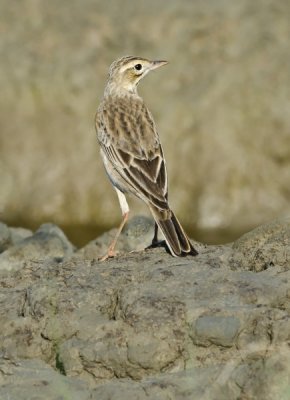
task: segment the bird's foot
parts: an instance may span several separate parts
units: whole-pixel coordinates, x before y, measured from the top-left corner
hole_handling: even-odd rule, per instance
[[[151,244],[152,245],[147,246],[145,249],[145,250],[159,247],[164,247],[166,242],[163,240],[159,241],[157,240],[153,240]]]
[[[116,251],[113,251],[115,250],[109,248],[106,254],[100,258],[99,259],[100,262],[102,262],[110,258],[114,258],[116,255]]]

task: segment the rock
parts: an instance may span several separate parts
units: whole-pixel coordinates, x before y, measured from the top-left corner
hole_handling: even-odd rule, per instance
[[[19,227],[15,228],[16,227],[10,227],[9,229],[10,231],[12,244],[15,245],[21,242],[22,240],[32,236],[33,234],[33,232],[31,230]]]
[[[271,352],[268,357],[266,357],[264,361],[260,360],[246,360],[246,362],[240,365],[236,365],[232,373],[232,379],[235,384],[241,387],[243,387],[249,399],[259,399],[274,400],[287,399],[288,397],[290,386],[289,378],[290,370],[290,357],[289,346],[280,343],[280,346],[271,348]]]
[[[1,253],[8,248],[11,242],[11,234],[7,225],[1,222],[0,223],[0,253]]]
[[[259,272],[274,267],[280,267],[289,269],[290,263],[290,218],[279,219],[267,224],[263,225],[244,235],[234,243],[233,247],[234,253],[230,263],[232,268],[253,270]]]
[[[179,399],[236,400],[241,399],[274,400],[283,399],[290,389],[289,375],[290,355],[289,345],[290,275],[287,258],[265,269],[253,268],[253,255],[257,248],[268,256],[268,245],[279,247],[279,241],[286,245],[288,234],[288,218],[267,224],[245,235],[237,241],[228,245],[199,247],[200,254],[195,257],[176,258],[167,253],[163,247],[151,248],[144,251],[123,254],[102,263],[80,252],[76,256],[58,228],[51,225],[44,226],[31,237],[22,241],[22,254],[28,254],[33,241],[37,241],[37,249],[42,249],[44,256],[34,263],[26,262],[16,271],[7,269],[0,279],[0,384],[0,399],[9,391],[11,398],[31,398],[36,386],[43,388],[43,396],[60,396],[59,387],[70,397],[70,390],[80,397],[99,400],[114,399]],[[60,239],[65,257],[62,261],[54,259],[55,251],[48,252],[50,236]],[[133,228],[129,226],[130,238],[137,245],[143,241],[133,220]]]
[[[74,249],[72,245],[61,230],[56,226],[52,224],[44,224],[37,230],[33,236],[29,236],[29,232],[26,232],[24,234],[28,236],[24,239],[19,241],[17,236],[23,235],[23,231],[21,233],[17,232],[14,236],[15,245],[3,252],[0,256],[0,272],[16,271],[24,267],[26,263],[36,263],[48,260],[55,260],[60,261],[72,255]]]
[[[65,377],[54,370],[50,366],[39,360],[25,360],[17,361],[0,360],[0,398],[12,400],[26,400],[36,398],[39,400],[58,400],[62,399],[79,400],[87,400],[91,399],[90,393],[83,382]]]
[[[290,212],[289,192],[290,170],[290,83],[288,47],[290,11],[289,0],[197,1],[179,2],[168,0],[168,7],[154,0],[143,1],[139,8],[133,7],[131,0],[122,0],[122,14],[117,10],[115,3],[101,0],[61,0],[55,8],[55,2],[27,2],[20,19],[16,15],[14,1],[1,1],[1,14],[0,81],[3,95],[0,99],[1,116],[0,151],[0,213],[4,210],[6,219],[16,221],[20,214],[29,225],[52,219],[59,225],[71,227],[87,226],[106,231],[120,221],[121,215],[116,196],[108,181],[99,157],[93,124],[95,109],[102,96],[109,65],[117,57],[134,52],[146,57],[163,57],[171,62],[167,67],[147,77],[139,89],[154,117],[163,143],[169,172],[169,193],[173,208],[191,235],[206,242],[225,242],[225,238],[230,240],[268,220]],[[133,211],[144,212],[145,204],[129,201]]]
[[[233,316],[212,316],[206,315],[198,318],[195,324],[194,332],[193,338],[196,344],[207,346],[211,344],[215,344],[220,346],[229,347],[233,346],[235,339],[239,333],[240,323],[239,319]]]
[[[19,243],[24,239],[25,239],[33,235],[33,232],[28,229],[22,228],[9,227],[5,224],[0,222],[0,253],[1,253],[6,250],[10,247]]]
[[[165,374],[152,378],[145,379],[138,383],[124,380],[124,381],[102,384],[97,387],[94,392],[98,399],[105,399],[109,398],[113,400],[122,399],[153,399],[169,399],[167,398],[190,400],[194,399],[217,400],[257,399],[274,400],[287,399],[290,385],[289,380],[290,351],[285,345],[277,349],[277,354],[274,350],[266,361],[266,368],[261,361],[238,360],[234,360],[223,365],[208,367],[190,369],[186,371],[175,373]]]

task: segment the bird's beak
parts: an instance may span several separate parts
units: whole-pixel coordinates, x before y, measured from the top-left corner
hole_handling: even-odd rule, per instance
[[[152,61],[151,65],[150,70],[154,70],[158,68],[167,64],[168,64],[168,61]]]

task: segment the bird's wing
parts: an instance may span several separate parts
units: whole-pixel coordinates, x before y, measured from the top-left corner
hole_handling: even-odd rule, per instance
[[[165,162],[162,149],[152,116],[141,99],[122,98],[120,99],[109,99],[101,105],[97,113],[96,122],[98,134],[98,139],[102,149],[110,162],[127,184],[129,190],[161,209],[167,209],[167,176]]]

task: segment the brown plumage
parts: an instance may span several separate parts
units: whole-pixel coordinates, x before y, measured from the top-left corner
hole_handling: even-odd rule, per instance
[[[145,105],[143,100],[137,93],[137,84],[148,72],[168,63],[164,61],[150,61],[143,58],[129,56],[121,58],[112,64],[109,71],[109,76],[103,99],[97,111],[96,118],[97,137],[101,148],[101,155],[108,175],[117,192],[123,216],[123,220],[115,238],[109,249],[107,254],[103,259],[114,255],[114,248],[118,237],[128,217],[129,209],[124,193],[131,193],[142,199],[148,206],[158,226],[161,230],[171,253],[175,256],[181,256],[189,254],[196,255],[197,253],[176,217],[170,208],[168,202],[168,188],[166,166],[162,148],[152,115]]]

